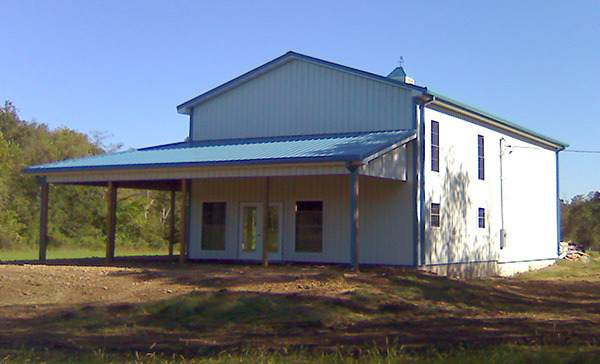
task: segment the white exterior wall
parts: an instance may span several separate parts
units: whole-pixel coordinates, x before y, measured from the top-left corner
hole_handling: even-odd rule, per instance
[[[316,176],[314,177],[275,177],[270,179],[270,201],[283,203],[283,241],[282,245],[283,261],[304,262],[350,263],[350,209],[349,176]],[[239,258],[239,210],[241,202],[262,202],[264,190],[264,178],[197,179],[192,182],[192,192],[189,259],[218,259],[235,260]],[[360,176],[361,190],[359,205],[361,210],[360,223],[360,263],[403,265],[411,265],[413,253],[412,190],[408,183]],[[296,201],[323,201],[323,253],[295,253],[295,205]],[[201,250],[201,214],[203,202],[226,202],[226,249],[219,252]]]
[[[406,181],[410,168],[409,170],[408,153],[409,145],[403,145],[371,161],[366,165],[360,167],[357,174],[369,176],[386,178],[395,180]]]
[[[360,191],[359,196],[359,238],[360,242],[359,261],[367,264],[398,265],[413,266],[414,236],[414,212],[415,208],[412,184],[413,179],[411,175],[409,183],[405,183],[392,180],[359,176]]]
[[[294,60],[195,107],[193,113],[193,140],[219,139],[356,132],[411,129],[414,123],[414,110],[411,92],[400,87],[303,60]]]
[[[537,261],[557,257],[557,242],[556,167],[555,151],[544,149],[533,143],[523,141],[481,125],[427,107],[425,114],[425,231],[424,256],[426,265],[453,263]],[[500,140],[503,136],[507,145],[515,146],[510,154],[506,151],[503,157],[504,193],[504,226],[507,233],[507,247],[500,250],[501,209],[500,186]],[[431,120],[439,122],[440,136],[440,173],[431,171]],[[478,180],[478,135],[484,136],[485,156],[485,180]],[[441,203],[441,224],[439,228],[431,227],[429,209],[431,203]],[[486,228],[478,228],[478,210],[481,206],[486,212]]]

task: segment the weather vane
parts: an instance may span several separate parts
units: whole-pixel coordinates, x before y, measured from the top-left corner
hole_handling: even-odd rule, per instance
[[[400,56],[399,61],[398,59],[399,67],[403,67],[404,61],[403,56]]]

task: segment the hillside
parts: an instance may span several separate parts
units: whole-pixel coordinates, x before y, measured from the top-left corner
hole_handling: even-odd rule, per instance
[[[52,130],[45,124],[20,120],[16,106],[7,101],[0,109],[0,212],[0,250],[13,249],[31,249],[37,244],[39,204],[38,199],[39,186],[34,177],[20,172],[27,166],[37,164],[105,153],[107,148],[102,145],[102,137],[91,138],[86,135],[64,127]],[[94,187],[52,185],[50,193],[49,232],[49,248],[83,248],[98,249],[104,246],[104,235],[106,208],[104,188]],[[168,198],[165,193],[146,191],[121,190],[119,194],[118,225],[117,246],[129,248],[153,248],[166,247],[166,219],[168,212]]]

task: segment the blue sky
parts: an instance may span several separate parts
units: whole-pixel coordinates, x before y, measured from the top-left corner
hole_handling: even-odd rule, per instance
[[[0,25],[0,103],[10,99],[20,111],[21,118],[46,123],[52,128],[62,126],[88,133],[95,130],[112,134],[111,142],[122,142],[127,147],[140,147],[183,140],[188,134],[188,118],[176,113],[176,105],[291,50],[386,76],[403,56],[408,73],[421,85],[567,143],[576,150],[600,150],[600,73],[597,62],[600,57],[600,2],[596,1],[190,1],[24,1],[0,0],[2,18]],[[561,157],[561,197],[566,198],[600,189],[600,154],[563,153]]]

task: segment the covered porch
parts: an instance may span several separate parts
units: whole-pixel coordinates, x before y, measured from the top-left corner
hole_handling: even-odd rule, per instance
[[[413,130],[335,135],[180,143],[30,167],[24,171],[38,176],[41,188],[39,257],[43,262],[46,257],[48,223],[49,188],[51,184],[81,184],[107,187],[106,260],[113,260],[115,255],[117,191],[120,187],[171,191],[170,247],[179,242],[179,262],[190,260],[228,260],[261,261],[265,266],[271,261],[288,261],[338,263],[348,263],[357,270],[359,262],[379,264],[406,265],[411,263],[359,258],[368,256],[371,249],[365,250],[359,243],[359,210],[367,212],[360,222],[375,226],[361,231],[363,237],[371,231],[385,230],[381,221],[385,214],[399,214],[407,225],[412,225],[412,193],[411,154],[407,144],[416,138]],[[175,237],[175,199],[179,199],[180,231],[177,241]],[[373,195],[376,201],[359,203],[359,192]],[[401,211],[394,211],[393,203],[406,205]]]

